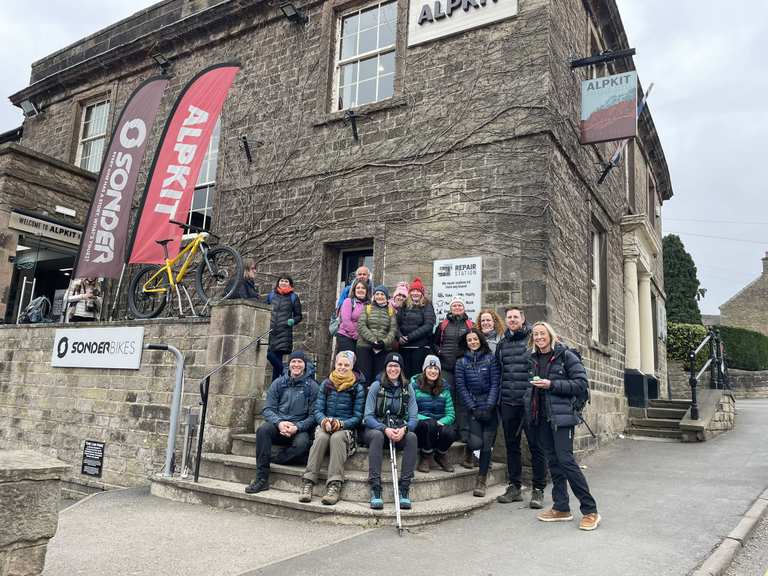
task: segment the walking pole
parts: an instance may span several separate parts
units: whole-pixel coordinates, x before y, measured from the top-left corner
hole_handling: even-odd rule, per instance
[[[401,520],[401,514],[399,498],[399,492],[398,477],[396,461],[396,453],[393,441],[388,436],[389,442],[391,469],[392,473],[396,516],[396,528],[397,526],[399,536],[403,536],[403,530]],[[387,410],[387,426],[392,428],[392,422],[390,412]]]

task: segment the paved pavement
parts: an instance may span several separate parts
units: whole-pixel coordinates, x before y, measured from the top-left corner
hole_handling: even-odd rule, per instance
[[[174,574],[197,575],[334,575],[364,573],[368,576],[391,573],[458,575],[618,575],[685,575],[692,571],[736,525],[744,513],[768,485],[768,400],[738,401],[736,430],[705,443],[688,444],[621,439],[586,460],[586,474],[604,520],[597,532],[579,532],[576,523],[545,524],[535,520],[535,511],[516,505],[495,505],[470,517],[416,529],[399,539],[392,528],[364,531],[355,528],[322,526],[253,516],[164,501],[132,490],[97,496],[61,513],[59,534],[51,542],[45,576],[81,574],[138,575]]]
[[[768,515],[766,515],[755,529],[751,536],[744,545],[743,549],[736,555],[729,569],[725,572],[725,576],[768,576]]]

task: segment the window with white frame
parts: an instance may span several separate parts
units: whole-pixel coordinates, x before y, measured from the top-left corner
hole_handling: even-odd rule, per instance
[[[607,262],[606,233],[594,225],[591,234],[591,311],[592,341],[608,344],[608,302],[607,279]]]
[[[220,138],[220,118],[214,129],[204,158],[202,163],[194,193],[187,223],[205,230],[210,230],[212,217],[217,167],[219,142]]]
[[[341,14],[338,21],[334,81],[334,106],[336,110],[343,110],[393,97],[394,88],[397,17],[397,1],[389,1],[366,5],[362,8]]]
[[[79,167],[92,172],[98,172],[100,168],[107,136],[107,129],[110,105],[109,99],[105,99],[86,104],[82,109],[79,131],[77,153],[75,163]]]

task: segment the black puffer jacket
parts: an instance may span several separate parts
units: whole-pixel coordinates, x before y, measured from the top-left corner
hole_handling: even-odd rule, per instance
[[[530,353],[527,347],[531,329],[527,322],[521,329],[514,332],[507,330],[496,346],[496,357],[501,369],[501,386],[500,403],[509,406],[522,406],[524,393],[529,389],[529,365]]]
[[[579,396],[585,397],[588,386],[587,374],[582,362],[575,352],[557,342],[548,368],[539,364],[539,353],[530,353],[529,378],[537,376],[551,380],[551,387],[547,390],[539,390],[541,401],[539,405],[545,419],[551,423],[553,429],[578,425],[580,421],[573,406],[574,400]],[[526,416],[529,422],[533,422],[533,386],[530,386],[524,397]]]
[[[271,304],[272,308],[270,326],[271,332],[269,338],[269,350],[275,352],[281,352],[287,354],[291,352],[293,347],[293,326],[288,326],[288,319],[294,319],[294,325],[300,323],[303,317],[301,303],[298,295],[292,298],[291,294],[282,295],[273,290],[267,297],[267,302]]]
[[[397,321],[399,332],[402,336],[406,336],[409,340],[405,346],[412,347],[419,347],[430,346],[436,318],[433,306],[429,301],[423,306],[414,305],[410,307],[404,304],[398,311],[397,316]]]
[[[445,320],[439,324],[434,334],[434,347],[441,362],[442,370],[453,371],[459,354],[459,343],[461,339],[472,327],[472,323],[465,314],[457,316],[448,313]]]

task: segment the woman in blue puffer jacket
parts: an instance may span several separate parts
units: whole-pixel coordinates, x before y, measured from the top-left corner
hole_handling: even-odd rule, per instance
[[[459,344],[464,353],[455,365],[455,380],[456,390],[461,402],[469,417],[469,429],[468,442],[470,451],[480,450],[479,472],[473,492],[474,496],[482,497],[486,494],[487,477],[491,460],[491,453],[495,440],[498,422],[496,408],[499,394],[500,378],[500,369],[481,331],[475,327],[462,337]]]

